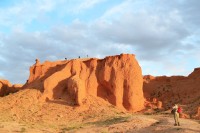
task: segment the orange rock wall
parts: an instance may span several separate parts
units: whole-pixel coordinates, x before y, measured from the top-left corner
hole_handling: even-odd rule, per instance
[[[33,65],[30,69],[30,75],[29,79],[23,88],[35,88],[40,89],[43,93],[43,99],[62,99],[67,100],[79,105],[83,104],[88,95],[98,96],[106,100],[112,104],[120,108],[124,108],[130,111],[138,111],[142,109],[144,105],[144,100],[142,86],[143,82],[141,68],[136,60],[134,55],[128,54],[123,54],[115,56],[110,56],[103,59],[97,59],[93,58],[89,59],[78,59],[61,61],[53,62],[46,62],[42,64],[37,64]]]
[[[148,75],[143,77],[144,80],[143,85],[144,97],[148,100],[152,100],[150,99],[156,98],[161,101],[162,101],[163,105],[163,107],[167,109],[171,108],[173,104],[178,103],[184,106],[184,112],[186,112],[189,114],[195,114],[197,111],[198,106],[200,106],[200,69],[196,68],[190,75],[186,77],[182,76],[175,76],[169,77],[163,76],[155,77]]]

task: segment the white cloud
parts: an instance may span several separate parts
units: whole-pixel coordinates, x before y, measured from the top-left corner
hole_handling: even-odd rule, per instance
[[[105,1],[107,0],[82,0],[80,4],[76,7],[75,6],[74,12],[77,12],[78,13],[84,10],[86,10],[92,8],[96,5]]]
[[[157,15],[158,14],[150,14],[146,12],[130,13],[126,13],[125,11],[125,13],[121,15],[118,19],[116,19],[110,23],[103,19],[102,18],[94,24],[94,28],[96,32],[96,36],[103,40],[117,43],[122,43],[126,45],[131,45],[135,47],[139,51],[139,55],[144,57],[144,59],[154,57],[153,60],[155,59],[156,55],[157,56],[161,58],[166,55],[162,53],[169,51],[167,50],[181,47],[182,47],[181,40],[187,37],[188,36],[188,32],[182,24],[180,20],[180,15],[177,21],[177,18],[171,15],[174,14],[170,12],[165,14],[165,17]],[[178,16],[177,12],[175,16]],[[155,54],[149,54],[153,52]]]
[[[27,1],[25,0],[20,3],[17,3],[10,7],[5,8],[1,8],[0,11],[0,26],[3,26],[11,29],[16,27],[16,25],[19,26],[23,27],[24,26],[27,24],[31,23],[32,21],[40,17],[40,15],[44,14],[53,10],[56,5],[55,1],[51,0],[38,0],[35,2]]]
[[[113,20],[118,18],[118,17],[123,15],[124,14],[128,12],[132,12],[133,10],[133,2],[129,0],[125,1],[122,3],[113,7],[105,12],[101,17],[100,19],[104,20],[108,22],[112,22]]]
[[[41,12],[47,12],[52,11],[55,7],[56,3],[55,0],[37,0],[37,4],[36,5],[38,6],[38,10]]]
[[[74,11],[78,11],[80,12],[89,10],[105,0],[97,0],[91,1],[87,0],[81,1],[70,1],[60,0],[55,2],[54,0],[38,0],[34,3],[30,3],[30,1],[26,1],[4,9],[0,9],[0,26],[11,27],[10,33],[5,33],[1,30],[0,37],[0,48],[4,50],[0,52],[0,67],[1,75],[15,83],[21,82],[19,83],[25,82],[28,77],[28,67],[34,63],[35,58],[39,58],[42,62],[46,60],[55,60],[67,58],[69,59],[79,57],[77,56],[85,57],[89,54],[89,57],[103,57],[109,55],[114,55],[122,53],[134,53],[139,61],[145,74],[166,74],[170,75],[175,74],[186,74],[190,68],[200,64],[198,59],[200,50],[198,36],[200,32],[199,28],[196,23],[199,18],[193,19],[198,15],[196,11],[198,10],[195,5],[190,5],[195,12],[188,11],[176,2],[171,6],[169,6],[170,2],[166,3],[160,1],[158,6],[148,5],[147,1],[131,0],[127,0],[105,11],[105,12],[102,16],[95,20],[91,20],[90,23],[86,23],[75,17],[76,19],[65,24],[56,24],[44,31],[37,29],[37,32],[33,31],[26,31],[26,26],[34,20],[40,19],[41,16],[45,17],[52,13],[55,10],[63,15],[73,13],[78,17],[79,13],[76,14]],[[194,31],[189,28],[191,27],[197,27]],[[190,60],[196,60],[196,63],[191,62]],[[187,17],[190,15],[194,17]],[[12,67],[16,66],[14,70]],[[193,18],[190,20],[187,18]],[[50,19],[49,21],[54,21]]]

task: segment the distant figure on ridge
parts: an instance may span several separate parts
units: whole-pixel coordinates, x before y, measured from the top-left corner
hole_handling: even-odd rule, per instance
[[[79,58],[80,60],[80,55]]]
[[[36,61],[35,66],[36,66],[40,65],[40,63],[39,59],[34,60]]]
[[[87,57],[88,59],[88,54]]]
[[[179,104],[175,104],[173,107],[171,112],[174,116],[175,123],[174,126],[180,126],[179,117],[179,113],[181,112],[181,108],[177,105]]]
[[[64,59],[67,60],[67,58]]]

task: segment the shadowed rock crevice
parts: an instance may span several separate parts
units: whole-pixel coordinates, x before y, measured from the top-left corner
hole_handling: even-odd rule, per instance
[[[15,93],[19,91],[22,87],[22,85],[20,84],[16,84],[12,85],[8,80],[0,80],[0,97],[6,96],[10,94],[11,93]]]

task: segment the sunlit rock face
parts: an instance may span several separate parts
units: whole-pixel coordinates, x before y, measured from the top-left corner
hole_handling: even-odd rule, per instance
[[[134,112],[143,109],[144,105],[144,100],[142,87],[143,85],[142,71],[138,63],[133,54],[120,54],[122,55],[110,56],[103,59],[91,58],[66,60],[62,61],[50,62],[47,61],[42,64],[38,63],[38,61],[32,66],[30,68],[30,76],[23,88],[31,88],[40,89],[43,93],[42,98],[50,100],[55,99],[63,99],[71,102],[78,105],[82,105],[89,94],[90,95],[100,97],[119,108],[122,108]]]

